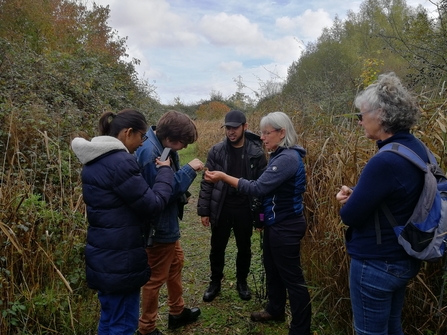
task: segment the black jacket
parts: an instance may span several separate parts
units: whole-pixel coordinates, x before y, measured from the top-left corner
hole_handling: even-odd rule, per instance
[[[209,216],[211,225],[216,225],[218,221],[229,186],[221,180],[215,184],[207,182],[202,178],[197,208],[197,214],[202,217]],[[264,170],[267,164],[267,159],[262,147],[262,142],[259,136],[246,130],[245,135],[245,143],[244,147],[246,153],[245,157],[250,163],[245,165],[248,170],[245,174],[249,180],[257,180]],[[205,166],[211,171],[220,171],[227,172],[229,157],[228,149],[231,144],[226,138],[225,140],[215,145],[210,149]],[[251,203],[254,198],[250,198]]]

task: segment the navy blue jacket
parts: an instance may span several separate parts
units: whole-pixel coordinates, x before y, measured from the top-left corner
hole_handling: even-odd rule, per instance
[[[343,223],[349,226],[346,236],[347,251],[352,258],[363,260],[367,259],[391,261],[401,260],[410,257],[399,243],[391,226],[383,212],[379,210],[379,218],[382,242],[378,246],[374,220],[375,213],[379,208],[381,203],[385,202],[398,223],[404,225],[411,215],[417,202],[423,186],[424,179],[423,172],[406,159],[392,152],[381,152],[370,159],[360,175],[359,180],[346,204],[341,208],[340,213]],[[426,150],[420,141],[407,131],[401,131],[386,140],[376,142],[379,148],[390,142],[400,143],[410,148],[424,160],[428,161]]]
[[[87,244],[85,249],[86,267],[86,276],[89,287],[108,294],[115,293],[125,293],[137,290],[149,280],[150,273],[143,235],[143,229],[148,221],[148,217],[163,209],[167,202],[172,191],[173,173],[169,167],[161,167],[152,190],[148,185],[140,173],[140,169],[134,156],[129,154],[122,142],[114,137],[106,136],[94,137],[91,142],[81,138],[75,138],[72,143],[73,150],[84,166],[82,170],[83,197],[87,207],[87,216],[89,224],[87,235]]]
[[[296,145],[289,148],[279,147],[276,151],[272,153],[266,169],[262,175],[256,180],[251,181],[241,178],[238,183],[238,189],[241,193],[255,196],[263,199],[264,222],[266,227],[282,221],[293,218],[303,213],[303,200],[302,195],[305,191],[306,179],[305,168],[302,159],[305,155],[305,149]]]

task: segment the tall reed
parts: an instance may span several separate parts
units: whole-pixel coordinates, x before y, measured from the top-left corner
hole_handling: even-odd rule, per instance
[[[2,316],[0,320],[0,334],[95,334],[99,307],[93,291],[87,288],[85,281],[83,252],[87,226],[81,193],[80,164],[72,155],[69,145],[73,129],[69,120],[45,119],[45,111],[31,108],[28,112],[12,110],[1,127],[0,207],[0,305]],[[307,189],[305,195],[305,213],[308,224],[308,233],[302,245],[303,266],[312,296],[313,308],[313,324],[319,334],[352,334],[352,325],[348,285],[349,258],[346,253],[344,242],[345,227],[338,216],[339,206],[334,197],[341,184],[354,185],[363,167],[376,150],[375,144],[364,137],[352,113],[340,114],[318,110],[298,111],[290,102],[273,100],[260,105],[254,113],[248,115],[249,128],[257,133],[260,118],[270,111],[282,110],[291,116],[300,137],[300,143],[306,150]],[[447,334],[445,298],[440,296],[444,273],[441,263],[424,263],[423,269],[409,285],[403,316],[404,329],[407,335]],[[439,100],[439,94],[420,94],[423,116],[414,131],[435,153],[443,169],[446,170],[446,134],[447,124],[445,103]],[[224,138],[223,121],[197,120],[199,139],[196,146],[196,156],[204,160],[210,147]]]
[[[1,129],[7,132],[8,136],[2,147],[2,163],[0,173],[0,305],[2,316],[0,320],[0,334],[89,333],[84,329],[95,329],[96,321],[87,319],[84,311],[98,308],[92,291],[87,288],[85,282],[83,252],[85,243],[86,223],[81,197],[79,174],[79,164],[74,164],[66,141],[57,136],[38,129],[35,124],[31,126],[24,124],[23,116],[13,112],[8,117],[9,127]]]
[[[341,334],[353,333],[348,283],[349,259],[345,250],[344,235],[346,228],[341,221],[338,214],[340,206],[334,197],[342,184],[355,185],[361,171],[368,160],[376,151],[375,143],[365,138],[353,114],[341,115],[335,119],[319,114],[314,114],[295,119],[296,129],[301,133],[302,145],[308,150],[305,162],[307,171],[307,189],[305,194],[306,216],[309,226],[308,234],[303,243],[303,264],[312,292],[314,304],[314,322],[321,327],[322,333]],[[445,334],[447,330],[445,323],[446,304],[441,305],[441,288],[443,281],[442,261],[437,263],[425,263],[420,273],[409,285],[403,314],[403,323],[405,334]],[[415,135],[423,140],[435,153],[442,168],[446,170],[445,153],[445,138],[447,125],[444,104],[425,103],[422,99],[423,115],[419,124],[414,130]]]

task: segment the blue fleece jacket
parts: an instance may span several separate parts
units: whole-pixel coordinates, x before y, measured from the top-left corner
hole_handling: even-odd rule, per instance
[[[305,155],[305,151],[302,147],[294,146],[289,148],[279,147],[276,151],[272,153],[266,169],[262,175],[256,180],[248,180],[241,178],[238,183],[238,190],[242,193],[252,195],[263,199],[264,223],[268,226],[296,216],[302,213],[303,209],[303,200],[302,195],[305,190],[306,181],[305,168],[302,159]]]
[[[379,208],[381,203],[385,202],[398,223],[404,225],[412,213],[422,190],[424,179],[423,172],[406,159],[392,152],[381,152],[372,157],[365,166],[360,176],[359,180],[346,204],[341,208],[340,213],[342,220],[349,228],[346,234],[347,251],[352,258],[363,260],[368,259],[394,261],[410,257],[399,243],[392,227],[383,213]],[[424,160],[428,161],[426,150],[420,141],[407,131],[401,131],[386,140],[377,142],[379,149],[387,143],[396,142],[402,144],[410,148]],[[382,243],[377,244],[374,216],[378,209]]]

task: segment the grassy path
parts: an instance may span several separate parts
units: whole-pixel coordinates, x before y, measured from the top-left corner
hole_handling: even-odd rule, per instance
[[[231,237],[227,248],[225,272],[220,295],[211,303],[202,302],[202,296],[208,285],[209,279],[209,250],[210,232],[208,228],[203,227],[196,213],[196,206],[201,176],[198,176],[190,188],[192,195],[189,203],[185,208],[185,216],[181,224],[181,241],[185,256],[185,263],[183,271],[183,279],[184,297],[186,306],[201,307],[202,313],[197,322],[175,331],[167,330],[168,309],[167,304],[166,287],[162,288],[160,296],[160,319],[157,326],[164,334],[263,334],[288,335],[287,323],[259,324],[250,321],[250,313],[263,308],[264,300],[260,298],[261,294],[260,290],[262,273],[260,252],[259,233],[254,231],[252,239],[252,250],[253,256],[251,270],[248,282],[254,297],[248,302],[240,299],[235,288],[235,258],[236,254],[235,239]]]

